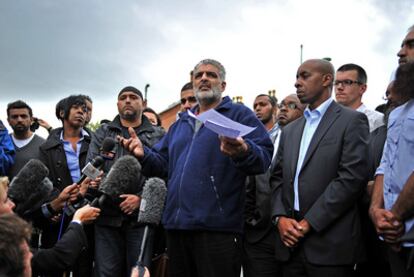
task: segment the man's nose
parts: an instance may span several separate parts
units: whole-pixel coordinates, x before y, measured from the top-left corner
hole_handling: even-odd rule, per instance
[[[405,52],[405,47],[404,46],[402,47],[401,48],[397,54],[398,57],[404,57],[406,55]]]

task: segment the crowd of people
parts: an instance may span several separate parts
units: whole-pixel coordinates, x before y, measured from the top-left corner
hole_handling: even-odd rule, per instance
[[[159,255],[168,255],[167,273],[161,276],[194,277],[240,276],[242,270],[245,277],[291,276],[414,276],[414,228],[414,175],[411,160],[414,155],[414,25],[408,31],[398,52],[399,66],[386,91],[387,103],[376,110],[369,109],[362,100],[368,84],[367,72],[359,65],[350,63],[340,66],[336,71],[329,61],[322,59],[311,59],[302,63],[297,70],[295,83],[296,93],[279,100],[268,94],[257,95],[251,108],[222,96],[226,88],[226,70],[220,62],[210,59],[199,61],[191,72],[191,82],[184,85],[180,94],[181,108],[176,121],[167,132],[162,128],[160,116],[145,104],[141,91],[129,85],[119,91],[117,101],[118,115],[112,120],[103,122],[97,130],[92,131],[87,127],[92,115],[93,100],[87,95],[70,95],[57,102],[55,113],[62,126],[54,128],[42,119],[35,118],[29,105],[19,99],[7,105],[7,120],[12,130],[11,134],[0,121],[0,176],[0,219],[0,276],[148,276],[158,274],[152,261]],[[145,212],[144,185],[154,177],[162,178],[168,189],[160,225],[149,225],[137,219]],[[252,132],[236,138],[219,135],[195,117],[213,109],[231,120],[253,128]],[[34,132],[40,125],[50,133],[45,140]],[[110,178],[114,187],[110,193],[102,188]],[[121,167],[124,157],[134,157]],[[99,172],[91,178],[89,170]]]

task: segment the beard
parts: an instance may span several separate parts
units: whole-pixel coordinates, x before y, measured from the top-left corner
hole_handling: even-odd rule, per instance
[[[125,120],[128,121],[133,121],[137,119],[138,117],[138,112],[129,110],[127,111],[122,111],[124,112],[120,113],[120,117]]]
[[[12,126],[13,132],[17,135],[23,135],[30,130],[30,126],[27,126],[19,124],[18,125]]]
[[[199,104],[204,106],[208,106],[219,101],[221,98],[222,93],[217,85],[216,87],[212,87],[209,91],[201,91],[198,89],[195,90],[195,96]]]

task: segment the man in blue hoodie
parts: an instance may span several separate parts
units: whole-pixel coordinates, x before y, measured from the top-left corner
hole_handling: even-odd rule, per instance
[[[270,164],[273,148],[272,143],[263,125],[251,110],[240,104],[233,103],[229,97],[221,97],[226,87],[224,67],[217,61],[208,59],[200,61],[195,67],[193,73],[193,85],[198,104],[190,110],[197,115],[214,108],[218,113],[247,126],[256,127],[254,131],[243,137],[235,139],[219,136],[185,112],[181,114],[179,120],[172,125],[164,138],[152,149],[143,146],[132,130],[130,139],[120,138],[120,143],[130,151],[142,162],[144,176],[168,177],[168,194],[162,222],[167,232],[167,244],[170,261],[170,276],[190,277],[207,276],[240,277],[241,251],[240,235],[243,229],[243,215],[245,195],[245,184],[246,176],[265,172]]]

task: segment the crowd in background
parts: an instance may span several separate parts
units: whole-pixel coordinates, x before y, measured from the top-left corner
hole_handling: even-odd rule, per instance
[[[360,65],[349,63],[335,69],[329,61],[322,59],[309,59],[298,67],[295,84],[296,92],[281,99],[265,94],[257,95],[251,108],[222,95],[226,88],[226,70],[220,62],[210,59],[199,61],[191,72],[191,82],[183,86],[180,93],[180,111],[175,122],[167,132],[162,128],[160,116],[145,104],[141,91],[128,85],[118,92],[117,102],[118,114],[114,119],[102,121],[99,128],[93,131],[87,127],[92,117],[93,101],[88,95],[71,95],[62,99],[56,104],[55,113],[62,125],[53,127],[43,120],[34,117],[30,105],[20,100],[11,101],[7,107],[7,120],[12,130],[7,130],[0,120],[0,176],[0,219],[0,276],[156,276],[210,277],[217,276],[240,276],[242,268],[245,277],[289,276],[414,276],[414,233],[411,229],[414,222],[414,179],[412,162],[414,154],[414,25],[408,31],[397,54],[399,66],[386,91],[387,103],[372,111],[364,104],[363,97],[368,85],[368,74]],[[142,197],[145,184],[154,176],[166,183],[168,190],[160,224],[145,224],[137,219],[146,210]],[[217,134],[194,117],[213,110],[234,121],[255,128],[243,137],[229,137]],[[40,125],[50,133],[46,139],[37,135],[36,130]],[[103,188],[109,181],[114,187],[110,193]],[[89,169],[98,172],[93,178],[85,173]],[[97,157],[103,160],[98,167]],[[108,150],[108,141],[113,143]]]

